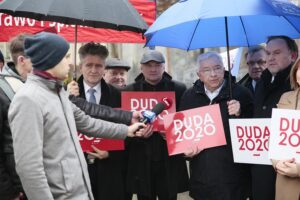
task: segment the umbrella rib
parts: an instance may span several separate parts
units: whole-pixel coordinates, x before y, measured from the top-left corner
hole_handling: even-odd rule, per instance
[[[299,33],[300,33],[300,31],[295,27],[293,23],[291,23],[289,19],[285,16],[281,16],[284,18],[290,23],[288,24],[291,24],[294,29]]]
[[[242,16],[239,16],[239,18],[241,22],[245,35],[247,43],[248,48],[250,46],[249,42],[245,28],[242,18]]]
[[[191,44],[195,35],[195,33],[199,24],[201,19],[199,18],[193,32],[190,42],[187,48],[187,51],[191,50],[190,49]]]

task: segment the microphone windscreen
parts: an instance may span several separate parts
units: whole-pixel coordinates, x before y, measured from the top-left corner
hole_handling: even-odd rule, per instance
[[[156,116],[160,114],[165,108],[165,104],[161,102],[157,104],[156,104],[151,111],[154,112]]]

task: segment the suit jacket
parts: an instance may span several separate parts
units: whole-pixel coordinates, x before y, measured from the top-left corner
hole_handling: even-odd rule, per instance
[[[298,177],[294,178],[289,177],[281,175],[277,173],[276,186],[276,200],[296,200],[300,199],[300,163],[297,164],[298,172]],[[300,110],[299,94],[300,90],[300,89],[298,89],[294,91],[287,92],[282,95],[278,104],[278,108],[287,109],[293,109]]]
[[[253,79],[248,75],[250,74],[247,74],[237,83],[249,89],[254,96],[254,89],[252,85],[252,81]]]
[[[88,165],[89,173],[91,181],[92,189],[94,196],[95,200],[109,199],[110,200],[124,200],[126,193],[125,182],[125,178],[127,170],[127,155],[125,151],[109,151],[109,157],[105,159],[96,159],[94,164]],[[100,102],[96,110],[100,110],[99,105],[103,105],[114,107],[121,107],[121,95],[119,90],[111,85],[106,83],[102,78],[101,83],[101,97]],[[78,80],[80,91],[80,97],[85,98],[85,93],[82,75]],[[89,114],[92,114],[95,118],[99,118],[99,116],[95,115],[97,112],[89,112]],[[126,118],[122,117],[122,115],[117,115],[123,122]],[[130,123],[131,119],[131,114],[128,122]],[[116,120],[114,122],[118,122],[121,120]],[[126,110],[122,112],[127,112]]]

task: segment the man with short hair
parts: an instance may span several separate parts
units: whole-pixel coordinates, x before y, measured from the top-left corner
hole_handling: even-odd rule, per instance
[[[270,36],[266,44],[267,60],[267,69],[264,70],[256,86],[254,102],[254,118],[271,118],[272,113],[272,109],[277,107],[277,104],[282,94],[291,90],[290,85],[289,74],[292,66],[298,56],[298,48],[296,42],[287,36]],[[254,200],[275,200],[275,184],[276,174],[272,166],[266,165],[251,165],[252,179],[252,194]]]
[[[0,196],[2,200],[21,199],[24,197],[24,192],[19,178],[15,169],[15,164],[13,144],[11,131],[8,122],[8,110],[12,99],[14,95],[19,89],[27,78],[27,74],[31,72],[32,68],[32,64],[29,58],[26,57],[24,51],[24,42],[25,34],[20,34],[12,39],[10,42],[10,52],[14,62],[8,62],[3,69],[0,78],[0,100],[1,108],[0,141]]]
[[[234,163],[231,142],[229,126],[229,118],[243,118],[252,116],[252,98],[250,92],[244,87],[236,84],[232,80],[232,98],[231,100],[229,89],[229,74],[225,71],[223,62],[221,56],[215,52],[207,52],[198,56],[197,63],[198,65],[197,74],[200,79],[195,82],[193,87],[187,90],[182,97],[180,106],[180,110],[185,110],[215,104],[219,104],[223,123],[226,140],[226,145],[205,149],[201,151],[198,148],[191,151],[187,150],[186,156],[191,157],[190,164],[190,195],[193,199],[198,200],[206,199],[213,200],[245,200],[247,196],[247,181],[244,176],[248,173],[246,166],[238,163]]]
[[[137,194],[138,200],[152,200],[157,198],[161,200],[173,200],[177,199],[177,194],[188,190],[188,179],[186,163],[184,159],[181,155],[177,155],[169,157],[166,144],[164,137],[164,133],[159,132],[155,132],[147,138],[136,140],[128,139],[127,146],[129,155],[128,168],[127,185],[129,192]],[[181,96],[187,87],[183,84],[173,80],[171,76],[165,72],[165,59],[161,52],[154,50],[147,50],[143,55],[140,62],[141,74],[136,78],[134,83],[127,86],[125,90],[130,91],[174,91],[176,98],[176,106],[178,109]]]
[[[24,38],[28,35],[26,34],[21,34],[13,38],[10,42],[10,51],[12,59],[13,62],[7,62],[7,63],[4,67],[1,74],[14,76],[20,78],[23,82],[26,81],[27,75],[32,71],[32,67],[31,62],[29,58],[25,56],[24,51]]]
[[[263,71],[266,67],[266,59],[267,55],[266,54],[265,47],[261,45],[255,45],[257,46],[252,46],[248,48],[248,51],[246,55],[246,60],[248,68],[248,72],[238,83],[246,87],[254,94],[255,89],[257,81],[259,80],[261,75]]]
[[[91,118],[68,100],[68,95],[62,86],[63,80],[67,77],[70,66],[70,62],[67,57],[67,53],[69,49],[69,45],[65,39],[60,36],[50,33],[42,32],[32,36],[26,37],[24,43],[25,49],[25,53],[31,60],[34,68],[33,74],[29,76],[24,86],[15,96],[11,104],[8,115],[10,126],[12,131],[14,148],[15,151],[16,169],[20,177],[27,196],[31,200],[40,200],[41,198],[47,200],[62,200],[66,199],[79,200],[93,200],[86,163],[77,136],[77,130],[90,136],[123,139],[126,137],[140,136],[143,131],[136,131],[141,126],[146,126],[141,123],[137,123],[129,127]]]
[[[106,58],[107,58],[109,54],[108,50],[105,46],[98,43],[90,42],[82,46],[79,50],[80,62],[79,66],[82,74],[78,79],[79,93],[79,97],[83,98],[92,103],[104,105],[116,108],[121,108],[121,95],[119,90],[106,82],[104,78]],[[131,195],[126,192],[125,180],[127,164],[126,155],[124,151],[104,151],[93,146],[94,152],[88,152],[87,159],[89,163],[88,167],[93,193],[96,200],[108,199],[113,200],[126,200],[131,199]],[[90,92],[91,89],[95,91],[92,95]],[[94,96],[94,102],[92,96]]]
[[[104,77],[105,82],[106,82],[116,87],[124,88],[126,86],[127,80],[127,74],[130,69],[130,65],[126,62],[120,59],[116,58],[109,58],[106,62],[105,73],[103,79]]]

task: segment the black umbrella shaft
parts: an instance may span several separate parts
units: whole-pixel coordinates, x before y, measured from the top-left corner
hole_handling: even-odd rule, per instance
[[[229,76],[228,81],[229,79],[228,83],[229,81],[229,91],[230,99],[232,99],[232,86],[231,71],[230,61],[229,48],[229,41],[228,26],[228,19],[229,18],[225,17],[225,24],[226,36],[226,40],[227,56],[228,68]]]
[[[78,35],[77,37],[78,30],[77,23],[75,26],[75,33],[74,48],[74,67],[73,76],[73,80],[77,81],[77,70],[76,72],[77,68],[76,66],[77,58],[77,41]]]

